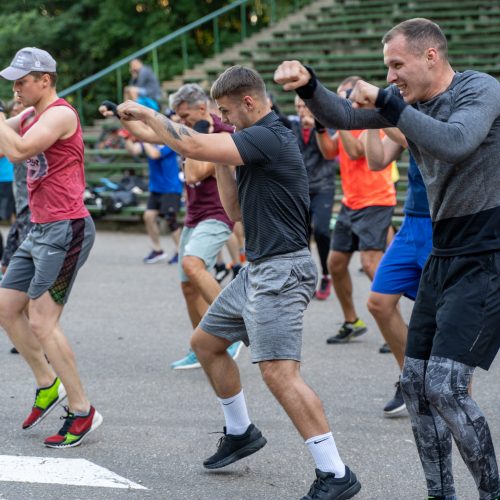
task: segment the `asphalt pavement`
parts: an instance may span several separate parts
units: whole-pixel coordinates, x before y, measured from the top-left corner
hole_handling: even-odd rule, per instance
[[[0,456],[79,458],[88,460],[146,488],[142,490],[36,483],[25,481],[0,481],[0,500],[46,499],[85,500],[117,499],[276,500],[298,499],[305,494],[314,478],[314,464],[306,447],[284,412],[263,384],[257,367],[251,364],[248,349],[243,349],[238,360],[251,419],[268,439],[268,445],[254,455],[218,471],[205,471],[201,461],[215,451],[217,442],[224,424],[221,410],[201,370],[172,371],[168,365],[185,354],[191,330],[180,289],[177,268],[164,263],[145,265],[141,260],[149,251],[146,235],[99,231],[93,252],[78,277],[62,319],[62,325],[76,353],[80,372],[91,401],[104,417],[104,422],[81,446],[65,450],[54,450],[43,447],[43,439],[59,430],[63,410],[58,408],[33,430],[23,431],[21,425],[33,401],[35,387],[31,373],[20,357],[9,353],[10,344],[5,334],[0,336],[0,379],[3,403],[0,407]],[[326,301],[313,301],[306,312],[303,345],[302,375],[322,399],[343,460],[356,472],[363,485],[358,500],[425,499],[425,484],[408,418],[389,419],[383,418],[382,407],[393,394],[398,372],[393,356],[377,352],[383,340],[365,306],[370,286],[367,277],[359,271],[359,260],[355,256],[351,267],[358,313],[369,325],[369,333],[343,346],[326,345],[325,339],[336,332],[342,322],[339,304],[333,295]],[[478,369],[474,379],[474,395],[488,418],[496,449],[500,450],[500,365],[497,359],[489,373]],[[454,461],[456,485],[460,500],[478,499],[473,481],[455,449]],[[402,305],[403,315],[408,319],[412,304],[405,299]],[[165,237],[165,246],[171,254],[172,242]]]

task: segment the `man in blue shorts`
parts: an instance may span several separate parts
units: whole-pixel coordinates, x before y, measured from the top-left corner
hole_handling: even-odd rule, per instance
[[[500,499],[500,480],[495,450],[486,417],[467,391],[475,368],[489,369],[500,348],[498,325],[500,321],[500,196],[499,184],[500,142],[500,83],[490,75],[472,70],[457,72],[451,67],[448,57],[446,37],[437,24],[422,17],[401,22],[385,34],[382,41],[389,88],[383,90],[364,81],[357,82],[350,96],[351,103],[326,90],[309,70],[297,61],[284,61],[276,71],[274,79],[288,90],[296,89],[316,117],[327,126],[342,128],[384,128],[397,126],[405,136],[410,150],[418,164],[426,187],[433,228],[433,249],[423,271],[410,323],[401,385],[426,479],[429,497],[441,499],[455,498],[455,485],[451,465],[452,435],[475,482],[481,500]],[[360,104],[374,109],[356,109]]]
[[[305,441],[316,463],[316,479],[304,499],[350,499],[362,488],[355,475],[341,460],[319,398],[305,383],[300,374],[300,362],[303,314],[315,290],[317,271],[308,247],[308,225],[309,197],[306,171],[299,148],[292,132],[282,124],[267,102],[264,82],[254,70],[235,65],[222,73],[213,85],[211,91],[225,122],[236,126],[235,134],[201,135],[129,100],[117,108],[123,122],[134,134],[146,140],[161,140],[186,157],[215,162],[218,186],[224,208],[232,220],[242,220],[245,230],[248,264],[219,295],[193,333],[191,344],[217,395],[224,413],[226,424],[217,452],[203,463],[206,468],[213,469],[224,467],[261,449],[267,440],[249,419],[237,365],[226,352],[228,346],[239,339],[251,346],[252,362],[258,363],[265,383],[282,406]],[[232,165],[236,165],[236,179]]]
[[[169,259],[168,264],[176,264],[178,260],[178,247],[181,229],[177,219],[177,213],[179,212],[183,185],[179,175],[178,155],[167,146],[151,144],[135,140],[129,136],[125,142],[126,149],[133,155],[138,156],[142,154],[148,158],[149,180],[149,194],[146,210],[143,217],[148,235],[152,245],[152,250],[143,260],[147,265],[167,260],[167,254],[163,251],[160,240],[160,231],[158,225],[158,216],[164,217],[175,245],[176,253]]]
[[[410,153],[408,176],[408,190],[403,210],[405,215],[402,225],[382,258],[375,275],[367,305],[375,319],[401,370],[403,369],[404,355],[407,340],[408,328],[401,315],[398,304],[403,295],[415,301],[423,268],[432,249],[432,227],[426,190],[418,166]],[[385,129],[387,136],[381,139],[378,130],[366,130],[364,140],[366,156],[370,170],[378,170],[399,157],[403,149],[407,147],[406,138],[396,129]],[[394,397],[386,404],[383,411],[386,417],[396,417],[405,412],[406,407],[401,391],[401,387],[398,380]]]

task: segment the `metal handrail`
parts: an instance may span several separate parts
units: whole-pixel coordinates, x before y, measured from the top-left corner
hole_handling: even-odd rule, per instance
[[[193,29],[211,20],[215,19],[239,6],[246,6],[249,0],[236,0],[231,4],[217,10],[169,34],[124,58],[112,64],[106,68],[57,93],[61,98],[77,91],[125,65],[134,59],[138,58],[171,41],[180,36],[184,35]],[[274,0],[270,3],[275,4]]]
[[[85,121],[82,89],[111,73],[116,70],[116,95],[117,101],[121,101],[123,88],[122,67],[131,61],[152,52],[152,68],[158,78],[159,70],[157,48],[180,38],[184,71],[189,67],[189,59],[187,39],[187,34],[196,28],[211,21],[214,40],[214,54],[221,53],[218,18],[230,11],[240,7],[241,35],[242,42],[247,36],[247,18],[246,9],[251,0],[236,0],[230,4],[221,8],[167,35],[123,58],[100,71],[72,85],[57,93],[61,97],[76,94],[75,106],[78,110],[83,125]],[[269,20],[271,25],[275,23],[277,14],[276,0],[263,0],[269,6]],[[291,11],[295,11],[312,0],[293,0]]]

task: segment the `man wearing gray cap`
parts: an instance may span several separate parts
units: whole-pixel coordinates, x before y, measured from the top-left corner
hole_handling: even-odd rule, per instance
[[[13,90],[27,110],[19,115],[8,120],[0,118],[0,151],[14,163],[25,161],[28,168],[27,181],[33,228],[12,258],[0,288],[0,323],[32,370],[38,387],[32,411],[22,425],[25,430],[35,426],[67,396],[68,404],[64,425],[57,434],[46,439],[44,443],[47,447],[62,448],[78,446],[86,435],[101,424],[102,416],[90,405],[79,377],[74,354],[60,327],[59,320],[78,270],[87,259],[95,237],[95,229],[88,211],[83,203],[83,193],[85,187],[82,132],[76,110],[56,94],[56,62],[48,52],[34,47],[27,47],[18,51],[9,67],[0,72],[0,76],[13,82]],[[29,318],[23,313],[29,303]]]

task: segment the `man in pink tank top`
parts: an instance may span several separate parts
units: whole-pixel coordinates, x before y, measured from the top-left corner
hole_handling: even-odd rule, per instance
[[[74,353],[61,329],[59,320],[77,273],[87,258],[95,238],[95,229],[91,218],[83,202],[85,183],[83,157],[84,149],[81,129],[77,113],[65,100],[58,97],[56,90],[56,61],[45,51],[31,46],[18,51],[9,67],[0,72],[0,76],[13,82],[13,89],[27,110],[23,113],[8,120],[0,119],[0,150],[13,162],[25,161],[28,168],[27,181],[33,228],[13,256],[0,288],[0,323],[32,370],[38,387],[31,412],[22,425],[25,430],[36,425],[67,396],[68,402],[65,423],[58,433],[45,439],[44,445],[54,448],[65,448],[79,445],[88,434],[102,423],[102,417],[89,402],[77,371]],[[24,311],[29,303],[29,319]]]

